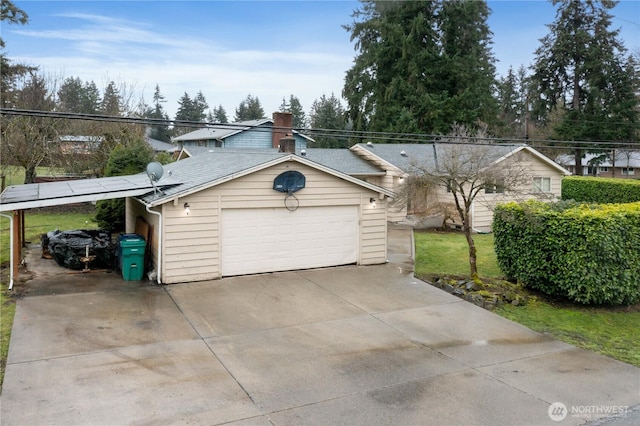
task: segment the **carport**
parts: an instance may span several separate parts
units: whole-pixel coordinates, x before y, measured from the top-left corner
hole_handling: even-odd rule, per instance
[[[13,288],[14,279],[18,274],[18,267],[21,262],[24,243],[25,210],[33,208],[57,206],[76,203],[93,202],[100,200],[123,198],[139,196],[152,192],[159,188],[176,185],[180,183],[167,177],[162,183],[152,183],[145,173],[137,175],[110,177],[67,181],[51,182],[9,186],[0,195],[0,216],[10,219],[10,278],[9,289]]]

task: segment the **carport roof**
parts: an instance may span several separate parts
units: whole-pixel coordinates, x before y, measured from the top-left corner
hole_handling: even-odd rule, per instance
[[[0,211],[20,210],[39,207],[44,207],[82,202],[89,202],[101,200],[143,195],[150,192],[154,192],[154,188],[145,172],[137,175],[97,178],[10,186],[5,189],[0,196]],[[179,184],[175,179],[167,178],[157,184],[161,188]]]

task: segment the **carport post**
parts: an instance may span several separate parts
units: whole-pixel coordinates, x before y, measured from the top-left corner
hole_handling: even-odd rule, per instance
[[[14,223],[15,211],[13,217],[2,213],[0,213],[0,216],[7,218],[11,222],[9,223],[10,227],[10,280],[8,289],[11,290],[13,286],[14,278],[14,272],[14,266],[16,263],[14,259]]]

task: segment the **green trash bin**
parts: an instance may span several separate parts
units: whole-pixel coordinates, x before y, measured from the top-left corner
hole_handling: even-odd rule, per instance
[[[144,265],[146,241],[141,237],[133,237],[129,236],[129,237],[120,241],[121,266],[123,279],[126,281],[133,281],[142,280],[144,273]]]

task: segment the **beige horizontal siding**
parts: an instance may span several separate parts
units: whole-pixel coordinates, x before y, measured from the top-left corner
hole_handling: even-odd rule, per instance
[[[169,201],[162,206],[163,220],[163,282],[170,283],[197,281],[220,278],[220,265],[220,241],[219,216],[222,210],[237,208],[283,208],[286,194],[273,190],[273,181],[277,175],[289,170],[298,170],[306,176],[306,187],[294,194],[301,207],[338,206],[354,205],[359,206],[361,221],[359,256],[358,264],[384,263],[386,259],[386,246],[387,206],[385,200],[377,200],[376,209],[372,208],[369,201],[371,197],[379,198],[377,193],[313,168],[297,163],[283,163],[173,201]],[[190,216],[185,214],[184,203],[190,203]],[[147,221],[152,222],[153,216],[146,214]]]
[[[218,199],[198,193],[180,199],[175,203],[170,202],[163,205],[164,234],[163,245],[163,255],[164,261],[163,282],[169,283],[185,282],[199,280],[201,276],[210,279],[219,277],[219,262],[218,258],[219,244],[218,219]],[[187,215],[184,206],[187,202],[190,207],[190,214]]]
[[[359,263],[362,265],[378,264],[386,262],[387,256],[387,204],[386,200],[376,200],[376,208],[372,207],[369,200],[366,196],[362,198],[361,210],[360,259]]]

